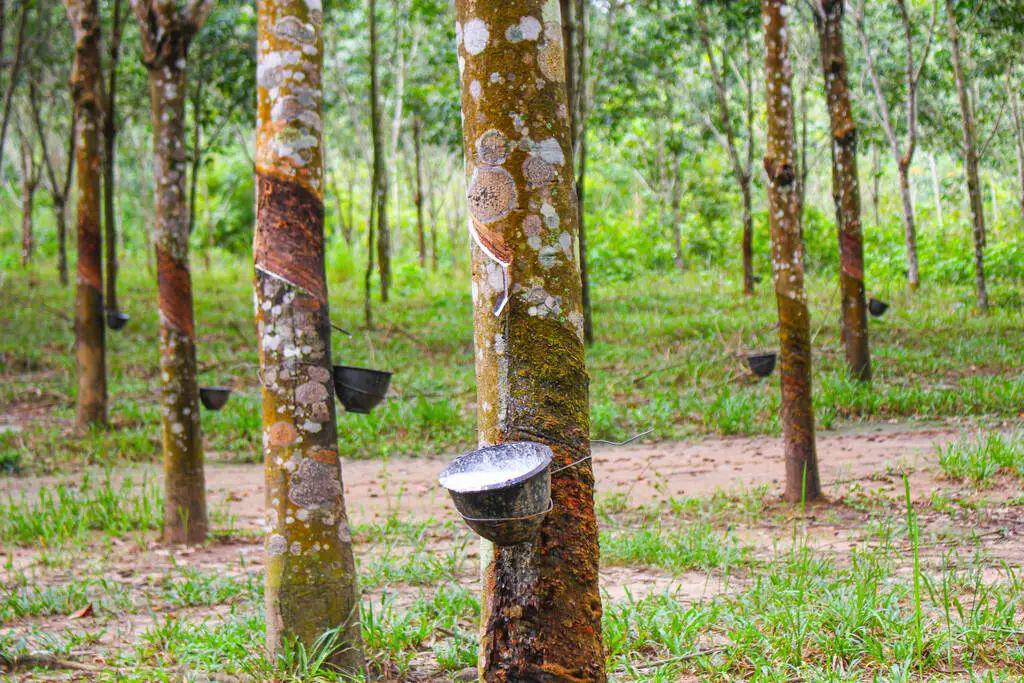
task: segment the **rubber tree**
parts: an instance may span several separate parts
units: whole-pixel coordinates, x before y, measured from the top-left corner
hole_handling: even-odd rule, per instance
[[[34,212],[35,194],[41,178],[41,167],[36,148],[34,136],[27,133],[18,125],[21,168],[20,178],[21,200],[21,265],[26,266],[31,262],[35,247],[34,222]]]
[[[75,310],[76,356],[78,375],[77,424],[80,428],[105,423],[107,416],[107,396],[102,287],[101,186],[102,156],[99,137],[102,125],[100,44],[100,22],[96,0],[64,0],[74,36],[75,52],[71,83],[75,113],[77,178],[77,253]]]
[[[267,516],[265,599],[268,649],[275,653],[290,639],[311,648],[324,633],[341,626],[333,663],[352,674],[363,669],[352,540],[345,507],[338,449],[330,352],[330,327],[324,259],[324,184],[322,129],[323,16],[319,3],[306,0],[260,0],[258,4],[257,101],[258,116],[256,149],[257,209],[254,245],[256,318],[261,368]]]
[[[118,263],[116,238],[117,234],[117,222],[115,204],[116,187],[115,180],[117,123],[116,118],[117,86],[117,73],[123,24],[122,0],[113,0],[111,30],[108,47],[107,82],[105,96],[103,131],[103,197],[105,264],[106,269],[105,288],[105,308],[110,311],[118,311],[117,288]]]
[[[379,29],[377,19],[377,0],[368,0],[369,24],[370,98],[372,161],[372,205],[371,214],[374,224],[368,232],[368,247],[372,251],[376,239],[376,256],[382,301],[387,303],[390,289],[391,266],[390,259],[391,255],[390,228],[387,217],[388,171],[385,161],[385,154],[382,124],[381,85],[379,75]],[[367,280],[366,307],[367,327],[372,326],[369,304],[369,285]],[[368,273],[372,272],[374,255],[370,253],[368,261]]]
[[[211,9],[213,0],[192,0],[181,8],[176,0],[130,0],[141,32],[142,60],[149,74],[153,137],[155,197],[154,236],[159,294],[162,436],[165,483],[164,541],[171,543],[201,543],[207,535],[207,516],[196,368],[196,340],[188,247],[189,234],[186,180],[185,109],[188,47]]]
[[[1007,95],[1010,105],[1013,124],[1013,136],[1016,155],[1018,187],[1019,189],[1018,204],[1022,219],[1024,219],[1024,108],[1022,108],[1020,96],[1012,79],[1008,73],[1007,78]]]
[[[426,238],[423,211],[424,198],[423,183],[423,175],[421,145],[421,123],[419,117],[415,116],[412,123],[412,130],[414,153],[414,192],[413,197],[416,213],[418,255],[421,269],[426,267]]]
[[[762,0],[765,49],[765,70],[767,121],[767,140],[764,164],[767,175],[773,276],[779,320],[781,392],[781,412],[785,449],[786,478],[784,496],[790,502],[818,499],[821,493],[816,453],[814,415],[812,401],[812,372],[809,315],[804,284],[804,250],[796,184],[797,178],[791,66],[789,55],[789,35],[786,17],[791,9],[785,0]]]
[[[588,379],[585,367],[581,283],[577,255],[578,207],[575,189],[559,3],[555,0],[456,0],[456,30],[461,78],[463,129],[472,250],[472,282],[478,394],[478,435],[481,445],[529,439],[550,445],[556,455],[552,485],[553,507],[534,542],[503,548],[484,547],[482,620],[479,668],[483,681],[601,681],[605,679],[598,580],[598,530],[594,511],[589,439]]]
[[[915,59],[914,46],[914,29],[907,0],[891,0],[898,13],[903,36],[904,62],[904,78],[903,89],[906,120],[905,140],[901,143],[893,122],[893,115],[885,94],[882,78],[870,42],[865,22],[865,0],[853,0],[854,19],[875,98],[875,112],[889,145],[890,151],[897,166],[905,239],[908,284],[912,290],[917,290],[920,281],[913,197],[910,182],[910,171],[917,145],[918,125],[918,102],[919,84],[933,44],[938,6],[938,0],[934,1],[932,17],[927,32],[926,43],[920,56]]]
[[[988,310],[989,305],[984,268],[984,253],[986,238],[986,230],[983,199],[979,173],[979,157],[974,107],[970,87],[967,82],[961,54],[960,33],[952,0],[945,0],[946,22],[952,62],[962,120],[962,146],[965,176],[972,218],[972,230],[974,253],[976,300],[978,309],[983,312]]]
[[[865,296],[861,200],[858,170],[858,132],[853,113],[848,76],[848,69],[843,32],[845,0],[820,0],[813,4],[815,26],[818,34],[827,108],[829,113],[832,144],[833,199],[835,204],[840,260],[841,327],[848,370],[852,377],[862,381],[871,380],[871,369]]]

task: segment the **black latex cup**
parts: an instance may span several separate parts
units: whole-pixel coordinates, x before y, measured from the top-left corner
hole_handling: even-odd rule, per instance
[[[499,546],[510,546],[532,541],[551,506],[551,480],[550,465],[553,455],[551,449],[544,444],[523,441],[496,445],[469,452],[455,459],[440,473],[439,482],[448,490],[457,509],[465,521],[475,532]]]
[[[332,368],[336,395],[348,412],[367,414],[383,400],[387,392],[392,373],[376,370],[337,365]]]
[[[201,387],[199,390],[200,399],[204,407],[213,411],[218,411],[225,405],[229,398],[232,390],[226,387]]]

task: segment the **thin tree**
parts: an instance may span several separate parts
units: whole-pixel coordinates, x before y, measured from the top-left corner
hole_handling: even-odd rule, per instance
[[[421,123],[419,117],[413,117],[414,166],[414,202],[416,210],[416,214],[419,260],[421,268],[426,268],[426,238],[423,211],[424,196],[423,187],[423,174],[421,154]]]
[[[721,64],[716,56],[707,19],[707,0],[699,0],[696,4],[696,17],[699,38],[709,64],[716,96],[719,122],[717,126],[708,126],[718,134],[728,154],[733,175],[740,190],[742,202],[742,251],[744,294],[751,295],[754,291],[753,254],[753,222],[751,185],[754,154],[752,56],[747,36],[743,38],[746,67],[743,75],[745,132],[742,152],[737,138],[724,70],[730,68],[729,49],[721,49]]]
[[[0,177],[2,177],[3,169],[3,158],[7,132],[14,99],[14,93],[18,83],[23,60],[28,15],[31,3],[26,0],[21,2],[18,24],[18,29],[15,40],[14,54],[10,62],[7,85],[4,93],[2,117],[0,121]],[[2,50],[0,50],[0,58],[2,58]]]
[[[948,37],[950,42],[952,62],[962,120],[962,151],[964,158],[965,177],[972,216],[976,297],[978,309],[983,312],[988,310],[989,304],[984,269],[984,253],[986,234],[983,198],[979,174],[979,158],[974,107],[969,86],[966,81],[962,60],[960,44],[960,33],[952,0],[945,0]]]
[[[191,0],[182,8],[170,0],[130,0],[139,25],[142,42],[142,60],[149,73],[153,133],[155,200],[154,233],[159,297],[162,392],[162,434],[165,484],[164,535],[165,542],[196,544],[206,539],[207,527],[203,457],[196,374],[196,341],[191,280],[188,258],[188,214],[186,187],[185,107],[188,47],[212,8],[213,0]]]
[[[861,203],[858,169],[858,133],[853,114],[848,77],[848,69],[843,32],[845,0],[813,0],[815,26],[818,33],[827,107],[830,118],[832,142],[833,199],[835,205],[840,258],[841,323],[847,366],[851,376],[862,381],[870,380],[871,370],[865,297]]]
[[[593,475],[589,457],[588,378],[585,370],[580,276],[577,259],[578,209],[573,187],[573,165],[567,104],[565,58],[557,4],[534,0],[456,0],[458,56],[463,65],[462,100],[468,207],[471,218],[479,442],[492,444],[526,439],[549,444],[555,453],[552,493],[553,507],[534,542],[485,552],[480,669],[482,681],[605,681],[598,571],[598,532],[593,503]],[[523,103],[518,111],[507,107],[508,100]],[[503,79],[491,79],[491,73],[505,74]]]
[[[75,55],[71,81],[75,112],[77,171],[77,263],[75,312],[76,354],[78,371],[77,424],[80,428],[107,423],[107,396],[102,284],[101,188],[102,154],[99,137],[102,123],[100,44],[100,24],[96,0],[65,0],[67,12],[74,33]]]
[[[34,210],[35,196],[41,177],[41,167],[34,136],[28,134],[24,131],[19,122],[18,127],[21,167],[20,179],[21,199],[21,216],[22,220],[21,233],[21,266],[28,266],[32,260],[35,246],[34,223]]]
[[[793,117],[792,73],[789,58],[789,36],[786,17],[789,9],[785,0],[762,0],[765,48],[765,71],[767,118],[767,141],[764,165],[767,173],[773,273],[779,320],[781,391],[781,413],[785,445],[786,479],[784,497],[791,502],[818,500],[821,492],[816,453],[814,415],[812,401],[812,370],[809,315],[804,284],[804,249],[796,188],[796,157]]]
[[[70,194],[75,158],[75,143],[76,139],[74,106],[71,107],[71,120],[68,126],[63,178],[58,178],[55,168],[57,164],[51,157],[48,138],[49,129],[43,122],[38,99],[38,92],[34,82],[29,84],[29,97],[35,131],[40,141],[41,152],[57,229],[58,245],[58,274],[62,285],[68,284],[67,256],[66,249],[67,218],[66,205]]]
[[[254,246],[256,315],[262,387],[268,533],[265,590],[268,650],[276,653],[291,639],[310,649],[328,631],[340,626],[340,638],[333,656],[334,664],[351,675],[363,670],[354,561],[338,452],[331,361],[330,326],[324,258],[324,233],[322,112],[323,16],[318,4],[302,0],[258,0],[257,211]]]
[[[917,145],[918,97],[919,84],[932,47],[938,11],[938,0],[934,2],[925,46],[919,58],[915,58],[912,21],[906,0],[892,0],[897,8],[903,33],[905,54],[904,71],[906,128],[905,139],[901,144],[894,125],[892,110],[883,89],[882,81],[868,36],[865,21],[864,0],[853,0],[855,24],[863,51],[875,98],[875,113],[881,125],[897,167],[903,216],[908,282],[911,289],[917,289],[920,281],[914,208],[910,180],[910,170]]]
[[[1019,206],[1022,218],[1024,218],[1024,112],[1021,105],[1020,96],[1008,73],[1006,78],[1007,94],[1010,104],[1012,117],[1019,189]]]
[[[387,302],[390,285],[390,230],[387,217],[388,175],[385,163],[385,154],[382,127],[382,119],[378,56],[378,33],[376,0],[368,0],[369,39],[371,139],[373,159],[371,202],[371,215],[375,224],[368,233],[368,245],[372,249],[375,238],[382,301]],[[367,297],[366,306],[367,327],[372,326],[372,316]],[[373,259],[372,253],[367,259],[372,269]]]
[[[105,261],[106,270],[105,287],[105,308],[109,311],[118,311],[117,292],[118,259],[117,254],[117,223],[115,205],[116,188],[115,183],[117,123],[116,121],[117,77],[123,21],[121,0],[114,0],[112,11],[112,23],[108,49],[108,67],[103,130],[104,155],[103,160],[103,182]]]
[[[585,344],[590,345],[594,342],[594,332],[587,250],[585,213],[587,144],[587,126],[586,121],[588,105],[587,34],[587,0],[574,0],[573,16],[575,24],[572,46],[575,56],[570,70],[575,72],[574,91],[569,93],[570,106],[574,136],[574,158],[577,164],[576,187],[579,209],[579,265],[581,277],[582,305],[584,320],[584,336]]]

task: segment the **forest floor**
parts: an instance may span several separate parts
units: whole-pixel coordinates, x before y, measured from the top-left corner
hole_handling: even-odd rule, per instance
[[[1015,283],[992,283],[993,313],[976,315],[968,287],[933,285],[912,296],[895,286],[879,288],[894,307],[871,324],[875,378],[870,388],[845,379],[836,319],[835,287],[828,278],[809,279],[814,338],[816,409],[826,502],[803,509],[779,501],[778,379],[756,380],[743,368],[742,352],[772,346],[774,305],[766,283],[752,299],[734,295],[738,284],[716,271],[606,284],[595,290],[598,341],[589,351],[593,438],[617,440],[653,428],[644,442],[595,448],[608,666],[615,680],[1020,680],[1024,675],[1024,419],[1024,299]],[[163,508],[159,474],[157,327],[152,280],[143,263],[125,263],[121,299],[132,320],[123,332],[108,332],[111,429],[75,431],[72,289],[57,286],[48,272],[0,273],[0,547],[0,669],[17,664],[11,678],[129,680],[327,680],[314,653],[295,651],[270,664],[263,657],[260,430],[249,273],[243,264],[215,261],[194,268],[201,380],[237,390],[223,411],[202,414],[213,537],[202,548],[166,547],[156,543]],[[476,441],[469,290],[452,293],[444,277],[399,271],[391,306],[378,306],[375,330],[359,328],[360,293],[350,281],[331,288],[335,321],[356,335],[333,337],[337,360],[397,370],[388,400],[370,416],[339,414],[339,435],[363,592],[362,633],[376,673],[395,681],[448,681],[473,665],[478,614],[478,541],[457,520],[435,478],[445,460]]]
[[[964,428],[936,422],[852,426],[823,435],[818,445],[827,501],[803,509],[779,501],[781,449],[778,438],[764,437],[649,443],[596,448],[594,459],[602,533],[602,584],[608,664],[615,680],[670,681],[699,678],[779,680],[908,680],[1018,680],[1024,673],[1024,494],[1024,441],[1018,433],[989,430],[981,437],[966,436]],[[29,680],[235,680],[275,676],[313,681],[318,673],[298,656],[270,667],[262,661],[262,470],[258,465],[212,462],[206,471],[216,531],[204,547],[167,547],[156,542],[160,513],[159,471],[153,464],[86,469],[71,475],[0,479],[5,557],[0,604],[0,650],[8,658],[29,655],[14,675]],[[478,613],[478,542],[458,521],[436,478],[445,456],[345,462],[346,497],[354,527],[363,602],[363,633],[374,665],[384,681],[449,681],[472,665]],[[33,663],[62,667],[69,662],[78,669],[31,670]]]

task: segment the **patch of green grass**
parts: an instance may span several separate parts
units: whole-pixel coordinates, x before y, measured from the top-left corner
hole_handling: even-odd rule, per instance
[[[144,480],[137,487],[129,477],[115,485],[107,475],[97,484],[86,474],[78,485],[60,484],[54,489],[43,486],[34,498],[26,496],[0,503],[0,541],[43,546],[57,545],[69,541],[82,541],[91,532],[95,531],[115,536],[127,536],[139,530],[151,530],[159,528],[162,522],[162,493],[154,482]]]
[[[1009,435],[998,432],[985,432],[972,437],[965,437],[944,447],[938,447],[939,465],[948,476],[958,479],[966,479],[978,486],[988,486],[995,475],[1008,473],[1024,478],[1024,434],[1020,433]]]
[[[689,570],[699,570],[726,569],[749,561],[749,554],[730,533],[722,533],[706,522],[697,522],[669,531],[646,529],[624,532],[602,532],[601,539],[602,562],[607,565],[636,565],[662,568],[677,573]]]

